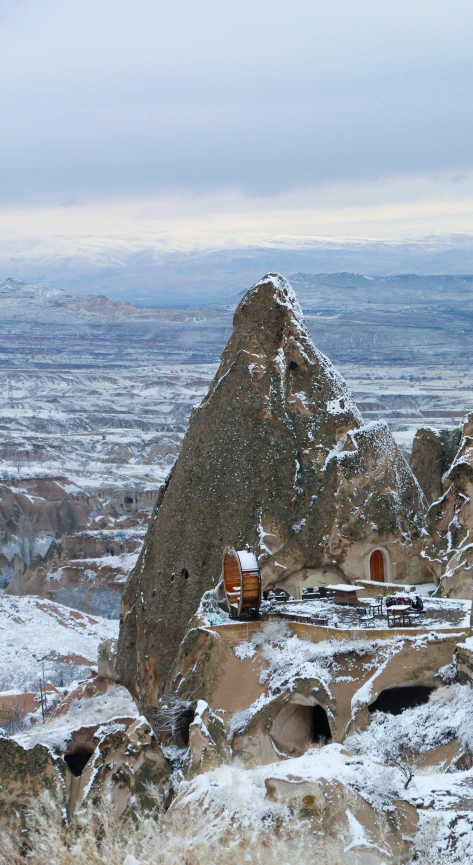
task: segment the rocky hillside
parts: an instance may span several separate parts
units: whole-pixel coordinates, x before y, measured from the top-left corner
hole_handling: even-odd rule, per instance
[[[203,592],[219,583],[222,551],[226,545],[252,544],[258,552],[265,586],[283,584],[293,591],[311,570],[327,565],[345,579],[365,576],[365,558],[370,549],[382,543],[393,552],[405,576],[410,555],[416,551],[426,503],[419,486],[396,445],[386,425],[373,422],[366,427],[344,381],[327,358],[315,348],[306,329],[299,304],[289,283],[281,275],[269,274],[244,296],[235,313],[233,332],[207,396],[193,414],[179,457],[159,497],[142,553],[124,593],[118,658],[123,680],[145,706],[155,702],[184,634],[187,622],[197,609]]]

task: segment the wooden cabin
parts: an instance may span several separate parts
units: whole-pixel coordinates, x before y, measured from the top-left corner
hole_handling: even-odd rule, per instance
[[[222,576],[229,613],[232,618],[252,618],[258,615],[261,599],[261,574],[259,564],[255,554],[251,549],[237,551],[233,548],[227,547],[224,552],[223,559]]]

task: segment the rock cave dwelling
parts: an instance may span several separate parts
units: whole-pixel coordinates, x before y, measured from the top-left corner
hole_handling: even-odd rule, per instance
[[[422,730],[408,735],[433,739],[417,747],[447,770],[471,769],[470,751],[449,713],[448,699],[473,707],[473,638],[471,634],[473,495],[473,414],[466,419],[462,435],[419,429],[409,466],[384,421],[365,423],[341,375],[312,343],[293,289],[282,276],[270,273],[246,293],[235,312],[233,332],[206,397],[193,411],[180,454],[158,496],[143,548],[123,593],[118,644],[111,639],[99,649],[99,681],[123,684],[133,696],[141,717],[115,729],[90,727],[75,733],[67,754],[74,776],[68,787],[61,781],[58,796],[70,811],[111,783],[120,813],[133,796],[146,801],[147,782],[155,784],[174,809],[188,797],[208,802],[213,789],[231,782],[221,773],[228,764],[244,767],[267,800],[289,804],[299,797],[335,801],[346,790],[362,804],[356,812],[366,849],[384,851],[382,862],[407,862],[421,813],[436,796],[409,798],[407,784],[393,784],[388,749],[396,739],[386,720],[408,709],[425,712]],[[31,786],[58,773],[58,760],[41,751],[33,761],[19,744],[0,738],[29,776]],[[350,809],[343,807],[336,825],[354,833]],[[4,806],[15,787],[15,773],[0,793]],[[177,776],[187,784],[184,794],[175,787]],[[363,743],[369,727],[370,752]],[[381,812],[390,830],[380,828]]]

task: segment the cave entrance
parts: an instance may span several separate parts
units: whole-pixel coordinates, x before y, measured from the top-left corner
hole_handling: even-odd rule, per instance
[[[179,727],[180,733],[185,746],[189,746],[189,738],[190,730],[189,732],[190,725],[194,719],[194,711],[188,708],[182,716]]]
[[[288,754],[303,753],[315,743],[322,744],[331,740],[332,736],[327,714],[324,708],[319,705],[313,706],[290,703],[283,706],[273,722],[271,729],[271,736],[278,747]]]
[[[385,565],[383,553],[379,550],[374,550],[370,558],[370,580],[377,582],[385,582]]]
[[[72,774],[77,777],[81,775],[92,754],[94,749],[88,746],[80,746],[74,750],[74,751],[64,755],[64,759]]]
[[[414,708],[428,702],[430,695],[434,689],[433,687],[417,685],[419,686],[405,686],[395,687],[383,690],[376,699],[369,707],[370,713],[378,711],[394,715],[398,715],[407,709]]]
[[[327,714],[324,708],[319,705],[312,707],[312,714],[311,721],[312,733],[311,738],[313,743],[319,743],[331,741],[332,738],[330,726]]]

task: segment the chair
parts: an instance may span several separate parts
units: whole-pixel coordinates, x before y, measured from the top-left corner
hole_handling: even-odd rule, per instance
[[[369,608],[361,607],[357,607],[356,610],[358,617],[359,623],[367,627],[374,627],[375,623],[373,614]]]

